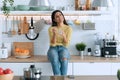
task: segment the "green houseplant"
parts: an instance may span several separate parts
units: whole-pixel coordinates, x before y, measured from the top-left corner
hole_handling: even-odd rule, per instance
[[[9,16],[10,10],[8,7],[8,6],[12,7],[14,2],[14,0],[3,0],[2,3],[3,3],[2,8],[3,13],[5,16]]]
[[[80,43],[78,43],[75,45],[77,50],[80,51],[80,55],[83,56],[83,53],[86,47],[86,44],[82,42]]]
[[[120,69],[118,69],[117,74],[117,76],[118,80],[120,80]]]
[[[77,43],[76,45],[76,49],[79,51],[84,51],[86,46],[86,44],[82,42],[81,43]]]

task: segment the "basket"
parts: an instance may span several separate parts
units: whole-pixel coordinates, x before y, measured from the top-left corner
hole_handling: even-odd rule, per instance
[[[0,75],[0,80],[13,80],[14,74],[15,73],[10,73],[12,74],[6,74]]]

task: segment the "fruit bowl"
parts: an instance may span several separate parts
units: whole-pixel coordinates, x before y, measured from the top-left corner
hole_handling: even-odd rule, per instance
[[[15,73],[11,73],[9,74],[4,74],[0,75],[0,80],[13,80],[14,74]]]
[[[20,52],[15,52],[15,56],[29,56],[31,55],[27,52],[22,53]]]
[[[17,48],[15,50],[15,56],[26,56],[30,55],[30,53],[29,49]]]

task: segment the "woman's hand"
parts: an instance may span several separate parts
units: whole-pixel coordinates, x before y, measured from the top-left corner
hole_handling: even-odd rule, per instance
[[[62,31],[61,34],[63,37],[66,37],[66,35],[64,31]]]
[[[66,44],[67,40],[66,35],[64,31],[61,31],[61,35],[63,36],[63,40]]]
[[[56,34],[56,30],[57,32],[56,28],[53,28],[52,31],[55,36]]]

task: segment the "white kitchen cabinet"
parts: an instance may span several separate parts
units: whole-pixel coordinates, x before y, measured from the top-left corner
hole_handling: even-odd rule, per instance
[[[53,75],[53,72],[52,67],[50,63],[35,63],[35,65],[37,68],[41,68],[42,74],[42,75],[46,75],[44,76],[49,75]],[[69,63],[68,66],[68,71],[67,75],[72,75],[72,63]]]
[[[72,68],[73,64],[74,63],[69,63],[68,66],[68,71],[67,75],[73,75],[73,66]]]
[[[112,67],[112,75],[117,75],[117,70],[120,69],[120,63],[111,63],[112,65],[111,69]]]
[[[72,63],[74,64],[73,69],[74,72],[72,73],[75,75],[111,75],[111,63]]]
[[[0,63],[0,67],[4,68],[2,69],[11,68],[9,69],[13,70],[15,76],[23,76],[23,69],[25,68],[29,68],[31,64],[32,65],[35,63]]]

